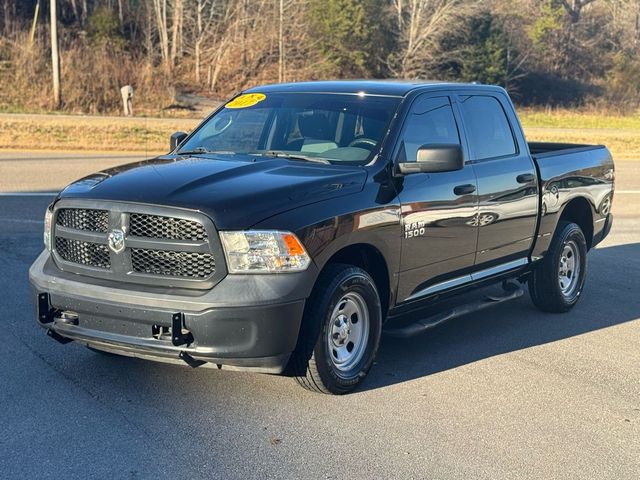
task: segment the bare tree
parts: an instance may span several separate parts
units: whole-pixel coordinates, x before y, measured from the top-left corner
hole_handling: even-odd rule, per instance
[[[203,42],[218,28],[218,23],[225,21],[220,15],[221,6],[219,1],[213,0],[196,0],[195,13],[196,14],[193,38],[194,66],[195,80],[197,84],[201,84],[202,49]],[[222,14],[223,18],[226,15]]]
[[[631,55],[640,52],[640,12],[640,0],[605,0],[604,5],[610,15],[611,21],[608,27],[609,32],[617,37],[620,44],[620,49],[624,52]]]
[[[167,20],[167,0],[152,0],[156,19],[156,27],[158,32],[161,56],[163,65],[167,71],[171,70],[168,29]]]
[[[394,0],[394,7],[396,11],[399,35],[399,51],[392,57],[390,68],[396,75],[405,78],[414,78],[429,74],[432,66],[439,60],[441,53],[441,41],[446,34],[460,27],[463,12],[469,14],[470,2],[464,2],[460,0]]]
[[[77,20],[81,19],[80,18],[77,1],[75,0],[70,0],[71,5],[74,18]]]
[[[118,15],[121,33],[124,33],[124,19],[123,4],[123,0],[118,0]]]
[[[87,0],[82,0],[82,9],[80,17],[80,22],[81,26],[84,26],[86,22],[88,14],[88,7]]]
[[[33,47],[38,19],[40,10],[40,0],[37,0],[35,8],[34,13],[32,24],[29,36],[29,49],[31,50]]]
[[[232,39],[230,32],[232,26],[238,25],[238,17],[237,15],[238,5],[232,1],[223,5],[219,12],[215,26],[210,33],[211,48],[207,49],[206,55],[209,62],[207,83],[210,91],[215,91],[218,79],[223,66],[222,59],[227,52],[231,44]]]
[[[173,0],[172,17],[172,36],[171,40],[170,63],[172,68],[175,66],[177,58],[181,50],[183,29],[184,7],[183,0]]]
[[[587,5],[595,1],[596,0],[562,0],[562,4],[569,15],[571,19],[572,23],[576,23],[580,20],[580,16],[583,8]]]

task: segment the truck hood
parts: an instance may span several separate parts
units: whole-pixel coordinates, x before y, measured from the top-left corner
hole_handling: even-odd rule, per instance
[[[269,217],[295,208],[331,198],[351,194],[362,190],[367,174],[363,167],[327,165],[275,158],[233,155],[229,156],[185,157],[166,156],[113,168],[89,176],[72,183],[61,192],[58,197],[131,202],[146,204],[173,206],[199,210],[210,216],[218,229],[241,229],[248,228]]]

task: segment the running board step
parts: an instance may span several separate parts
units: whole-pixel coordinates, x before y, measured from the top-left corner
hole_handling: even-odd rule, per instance
[[[469,313],[476,312],[503,302],[519,298],[524,294],[524,289],[520,286],[510,282],[504,285],[506,292],[502,295],[495,295],[487,296],[482,300],[466,304],[431,316],[405,326],[394,328],[385,329],[384,333],[389,336],[399,338],[407,338],[415,336],[453,319],[460,317]]]

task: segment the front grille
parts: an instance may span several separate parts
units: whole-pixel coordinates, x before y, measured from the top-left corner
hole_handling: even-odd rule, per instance
[[[207,239],[207,234],[203,225],[196,221],[186,219],[154,215],[140,214],[131,214],[130,219],[130,235],[134,236],[164,239],[202,241]]]
[[[109,222],[109,212],[105,210],[65,208],[58,210],[56,223],[61,226],[74,229],[86,231],[100,232],[104,233],[108,230]]]
[[[92,267],[110,269],[110,255],[107,246],[88,242],[69,239],[61,237],[56,237],[55,242],[55,247],[58,255],[66,261]]]
[[[215,259],[221,252],[214,227],[208,217],[196,212],[166,207],[150,207],[113,202],[90,202],[90,208],[76,208],[80,201],[61,201],[61,207],[55,211],[54,242],[54,259],[62,270],[123,282],[143,283],[162,286],[187,286],[195,288],[210,288],[224,276],[224,270],[217,272]],[[124,251],[112,251],[109,246],[109,239],[115,229],[124,233]]]
[[[199,253],[166,251],[145,249],[131,249],[131,258],[134,271],[148,274],[159,275],[165,275],[179,277],[204,278],[211,276],[213,274],[215,265],[214,260],[212,255]]]

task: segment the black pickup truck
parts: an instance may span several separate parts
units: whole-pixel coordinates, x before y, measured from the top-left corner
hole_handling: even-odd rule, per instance
[[[97,173],[67,186],[45,212],[45,249],[30,269],[39,323],[61,344],[74,340],[98,351],[182,364],[289,374],[309,390],[338,394],[348,392],[362,381],[372,364],[383,332],[399,337],[413,336],[448,320],[522,295],[526,283],[534,304],[546,312],[566,312],[578,302],[585,281],[587,252],[609,233],[615,171],[610,153],[604,146],[528,143],[506,91],[494,86],[414,82],[333,81],[272,85],[246,90],[219,108],[189,134],[177,133],[171,137],[171,154]],[[478,287],[494,288],[498,294],[478,297]]]

